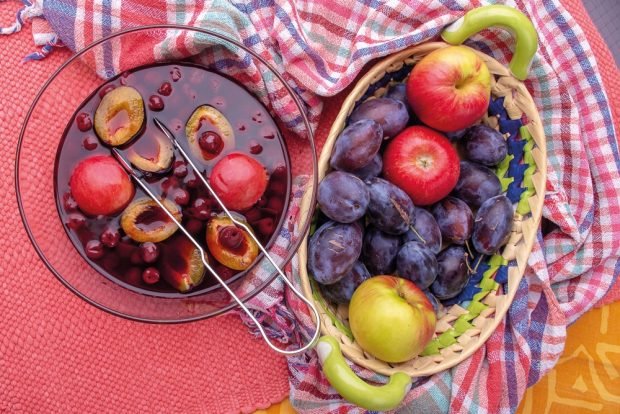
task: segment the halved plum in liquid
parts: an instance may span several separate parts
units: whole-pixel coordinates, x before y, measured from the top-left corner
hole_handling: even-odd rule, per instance
[[[171,167],[174,156],[174,150],[172,142],[160,133],[150,136],[144,135],[131,146],[128,150],[128,159],[133,165],[143,171],[156,173],[160,173],[166,171]]]
[[[145,118],[144,102],[139,92],[134,88],[127,86],[121,86],[112,90],[105,95],[101,101],[95,113],[94,123],[95,131],[101,140],[107,144],[113,146],[117,146],[122,145],[128,142],[138,134],[142,128]]]
[[[133,240],[141,243],[148,242],[156,243],[164,240],[170,237],[177,231],[178,227],[162,209],[156,202],[149,198],[141,198],[133,202],[126,208],[121,217],[120,223],[123,230]],[[167,199],[163,199],[162,201],[167,210],[171,212],[177,220],[181,220],[182,214],[180,208],[174,203]]]
[[[187,292],[200,284],[204,277],[205,271],[205,267],[202,262],[200,252],[185,235],[179,233],[161,245],[160,262],[160,275],[167,283],[180,292]]]
[[[233,129],[229,121],[220,111],[209,105],[200,105],[192,114],[186,124],[185,132],[190,146],[195,155],[201,159],[207,161],[215,158],[225,150],[231,149],[235,147],[235,138]]]
[[[259,251],[258,246],[254,240],[243,229],[239,228],[225,214],[221,214],[210,220],[207,226],[206,237],[206,242],[210,252],[217,261],[229,268],[236,270],[245,270],[253,263],[257,256]],[[246,226],[250,227],[245,220],[242,220]]]

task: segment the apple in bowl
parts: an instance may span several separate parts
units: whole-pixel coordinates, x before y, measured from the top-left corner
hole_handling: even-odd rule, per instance
[[[366,280],[355,290],[349,305],[349,322],[351,330],[355,339],[362,349],[379,359],[391,363],[404,362],[413,358],[422,352],[424,348],[431,339],[435,330],[436,316],[432,305],[422,290],[408,280],[393,276],[381,275]]]
[[[487,111],[490,99],[490,89],[491,75],[486,65],[478,55],[469,48],[462,46],[451,46],[439,49],[430,53],[414,66],[407,81],[407,97],[412,110],[423,123],[437,130],[445,132],[454,132],[470,126],[480,119]]]

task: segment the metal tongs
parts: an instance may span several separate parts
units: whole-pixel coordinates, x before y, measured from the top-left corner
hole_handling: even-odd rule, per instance
[[[143,175],[134,170],[130,163],[125,160],[118,148],[112,148],[112,153],[130,175],[152,200],[156,202],[159,206],[195,246],[199,251],[202,262],[206,268],[256,325],[266,343],[276,352],[287,355],[292,355],[303,352],[312,347],[317,340],[320,333],[320,322],[319,314],[314,304],[304,297],[286,276],[282,270],[275,262],[248,226],[237,219],[227,208],[212,188],[207,180],[169,130],[162,122],[155,118],[154,122],[157,126],[173,144],[182,156],[188,163],[227,216],[236,226],[244,230],[256,243],[263,254],[275,269],[282,280],[313,312],[316,324],[316,329],[310,341],[302,347],[294,350],[284,350],[274,345],[267,336],[262,326],[252,313],[241,300],[210,265],[206,258],[204,249],[197,240],[193,237],[164,205],[158,196],[153,193],[147,184],[142,181]]]

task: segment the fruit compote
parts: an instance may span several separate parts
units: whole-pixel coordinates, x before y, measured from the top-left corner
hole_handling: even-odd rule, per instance
[[[204,247],[210,264],[225,279],[238,278],[256,261],[260,251],[249,235],[234,226],[196,175],[204,174],[230,210],[249,225],[262,244],[267,246],[274,241],[283,220],[283,210],[287,207],[291,183],[289,164],[286,147],[276,124],[262,104],[234,81],[189,62],[140,67],[110,80],[93,93],[77,110],[66,130],[57,154],[55,169],[55,192],[60,217],[71,240],[84,259],[103,275],[141,293],[170,297],[201,293],[213,288],[217,283],[204,268],[198,251],[154,201],[135,183],[112,155],[111,148],[116,146],[155,193],[160,195],[165,206]],[[154,117],[165,124],[200,170],[194,171],[154,122]]]

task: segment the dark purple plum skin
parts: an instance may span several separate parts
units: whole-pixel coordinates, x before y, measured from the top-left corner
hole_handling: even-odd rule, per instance
[[[368,165],[379,151],[382,142],[383,132],[381,125],[374,121],[369,119],[365,119],[352,123],[342,131],[335,142],[329,165],[334,169],[351,172],[358,170]]]
[[[364,281],[371,277],[370,273],[361,261],[356,261],[350,271],[339,281],[330,285],[319,285],[324,298],[333,303],[344,304],[348,304],[356,288]]]
[[[437,203],[432,209],[432,213],[438,224],[444,241],[448,241],[456,244],[463,245],[467,239],[469,239],[473,230],[473,215],[471,210],[465,202],[455,197],[448,196]]]
[[[422,240],[410,229],[402,236],[403,244],[410,241],[416,241],[420,242],[430,249],[435,255],[440,251],[442,244],[441,230],[432,214],[423,208],[415,207],[415,220],[413,226],[417,232],[424,240]]]
[[[395,268],[395,259],[400,247],[401,242],[399,236],[391,235],[383,232],[373,227],[369,227],[365,232],[362,250],[362,259],[368,270],[374,275],[384,275],[391,274]]]
[[[332,171],[323,178],[318,188],[317,200],[321,210],[326,216],[335,221],[342,223],[351,223],[363,217],[366,212],[370,197],[368,188],[364,182],[359,178],[349,173],[341,171]]]
[[[413,282],[421,289],[426,289],[433,283],[437,276],[438,272],[438,265],[437,260],[434,254],[429,248],[418,242],[412,241],[404,244],[399,251],[397,256],[396,263],[397,271],[399,276],[407,279]]]
[[[485,201],[477,212],[473,227],[472,242],[474,247],[478,252],[489,255],[495,253],[508,241],[512,229],[514,213],[513,207],[511,202],[505,195],[501,194]]]
[[[406,83],[397,83],[390,86],[385,96],[387,98],[391,98],[402,102],[405,106],[410,117],[409,121],[411,122],[414,115],[412,110],[409,104],[406,91],[407,87]]]
[[[363,237],[363,233],[361,228],[357,223],[347,224],[342,224],[331,221],[327,221],[313,235],[310,239],[308,250],[308,269],[317,282],[324,284],[332,284],[337,282],[344,277],[358,259],[361,252]]]
[[[442,300],[450,299],[457,296],[464,288],[469,280],[470,276],[466,263],[467,257],[465,250],[462,246],[453,245],[446,248],[437,256],[438,268],[438,274],[430,289],[437,299]]]
[[[370,199],[367,211],[367,216],[370,222],[377,228],[382,231],[390,234],[399,235],[404,233],[408,230],[411,223],[415,221],[415,207],[409,196],[401,189],[393,184],[381,178],[373,178],[366,182],[369,187]]]
[[[390,98],[377,98],[367,100],[358,106],[351,114],[349,118],[349,122],[353,123],[360,120],[369,119],[373,120],[380,124],[383,130],[383,139],[393,138],[407,126],[409,119],[409,114],[404,103],[398,100]]]
[[[383,167],[383,162],[382,157],[380,153],[379,153],[373,157],[369,164],[357,170],[351,171],[352,174],[365,181],[378,176],[381,172]]]
[[[488,166],[495,166],[504,159],[507,153],[507,144],[502,134],[498,131],[486,125],[480,124],[469,128],[460,141],[465,157],[471,161],[479,163]]]
[[[500,180],[492,170],[485,166],[479,164],[466,161],[460,161],[460,173],[459,178],[453,192],[454,196],[466,202],[472,209],[476,209],[481,206],[483,202],[494,196],[499,195],[502,191]]]

